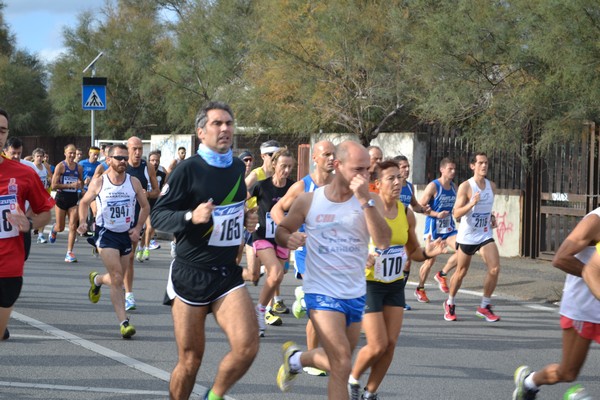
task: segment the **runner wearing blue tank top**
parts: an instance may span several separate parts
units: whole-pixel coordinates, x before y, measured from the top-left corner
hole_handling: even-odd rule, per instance
[[[312,192],[317,188],[330,183],[333,178],[335,151],[335,147],[330,141],[319,141],[313,146],[312,153],[312,159],[316,169],[311,173],[292,185],[284,197],[277,202],[271,211],[272,218],[277,224],[282,221],[286,213],[290,208],[295,199],[303,193]],[[296,277],[302,280],[302,275],[305,271],[306,248],[303,246],[295,250],[294,254]],[[295,290],[296,299],[292,307],[292,312],[296,318],[301,318],[306,310],[303,297],[304,292],[302,286],[298,286]],[[319,343],[316,331],[310,319],[308,319],[306,326],[307,347],[308,351],[317,348]],[[303,370],[311,375],[318,376],[324,376],[327,372],[311,367],[307,367]],[[299,231],[304,232],[304,226],[302,226]]]
[[[489,164],[486,153],[478,153],[469,162],[474,176],[465,182],[461,183],[458,189],[453,215],[457,219],[461,219],[456,239],[457,247],[457,268],[450,281],[449,294],[448,300],[443,303],[444,309],[444,319],[448,321],[456,321],[455,304],[455,297],[469,268],[472,256],[479,250],[487,267],[487,273],[484,280],[482,301],[475,314],[489,322],[498,322],[501,318],[492,311],[491,298],[497,284],[500,270],[498,249],[493,238],[493,230],[497,225],[492,211],[496,187],[494,183],[486,179]]]
[[[420,203],[430,207],[430,212],[426,219],[424,234],[425,238],[430,237],[434,240],[438,238],[444,239],[450,248],[455,249],[457,229],[452,213],[456,199],[456,188],[453,182],[456,170],[456,165],[454,161],[448,158],[445,158],[440,161],[440,177],[427,185],[420,199]],[[419,282],[414,294],[419,302],[429,302],[425,289],[425,284],[432,266],[437,258],[434,257],[424,262],[419,269]],[[441,271],[435,274],[434,278],[438,284],[440,290],[445,293],[448,293],[448,288],[446,280],[447,273],[456,267],[456,263],[457,255],[454,253]]]
[[[377,248],[386,248],[390,246],[391,231],[383,216],[383,202],[377,195],[369,192],[369,153],[360,143],[345,140],[336,148],[335,173],[331,183],[310,193],[303,193],[296,199],[287,215],[278,226],[276,233],[277,243],[291,250],[307,245],[306,270],[304,276],[305,301],[308,313],[317,331],[323,334],[320,341],[323,347],[304,352],[293,342],[286,342],[282,347],[283,363],[278,370],[277,383],[281,391],[289,390],[293,381],[306,365],[330,372],[328,386],[328,398],[347,398],[347,384],[350,373],[352,354],[359,340],[366,295],[366,283],[364,272],[368,254],[369,236]],[[298,232],[302,223],[306,223],[306,233]]]
[[[403,155],[397,155],[393,160],[397,162],[401,179],[401,188],[399,196],[400,200],[406,208],[411,207],[414,212],[424,214],[428,214],[429,210],[429,206],[424,206],[417,202],[414,192],[414,187],[412,183],[408,181],[410,174],[410,164],[407,157]],[[412,263],[410,257],[404,265],[404,271],[405,281],[407,281],[410,274],[410,269]],[[411,306],[407,303],[405,303],[405,310],[412,310]]]
[[[77,203],[79,199],[78,193],[83,187],[83,170],[81,166],[74,162],[76,150],[76,148],[73,144],[69,144],[64,148],[65,160],[56,165],[55,172],[52,179],[52,187],[57,193],[55,197],[56,202],[55,211],[55,223],[52,227],[49,237],[49,243],[55,243],[57,237],[57,233],[64,231],[66,218],[68,215],[69,221],[69,228],[66,257],[65,255],[65,261],[70,263],[77,262],[73,249],[76,237],[76,231],[78,224],[78,212]]]

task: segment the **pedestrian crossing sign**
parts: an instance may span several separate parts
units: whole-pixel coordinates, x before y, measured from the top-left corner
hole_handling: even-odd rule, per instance
[[[89,78],[83,77],[82,96],[82,106],[83,110],[106,110],[106,86],[107,78]]]

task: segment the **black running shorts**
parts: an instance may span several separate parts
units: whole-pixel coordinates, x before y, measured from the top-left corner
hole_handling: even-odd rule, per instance
[[[9,277],[5,278],[0,278],[0,307],[4,308],[8,308],[12,307],[18,298],[22,289],[23,279],[22,277]]]
[[[79,197],[77,192],[57,192],[55,198],[56,206],[61,209],[66,211],[73,207],[77,206],[78,201]]]
[[[365,313],[382,312],[384,306],[394,306],[404,308],[405,304],[405,297],[404,290],[406,282],[404,278],[390,283],[385,283],[374,281],[367,281],[367,291],[365,309]]]
[[[461,244],[457,242],[456,245],[456,250],[460,249],[462,252],[468,255],[472,256],[484,246],[494,241],[493,237],[479,244],[474,245],[468,244]]]
[[[214,266],[210,267],[184,262],[177,258],[172,261],[164,304],[170,305],[172,300],[177,297],[187,304],[197,306],[205,306],[217,300],[232,291],[245,285],[242,275],[242,268],[236,265],[232,266]]]

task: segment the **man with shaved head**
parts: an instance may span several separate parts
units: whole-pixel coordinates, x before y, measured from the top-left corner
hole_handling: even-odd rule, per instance
[[[333,163],[335,174],[330,183],[309,193],[302,193],[293,203],[287,215],[278,226],[276,233],[276,243],[293,250],[306,245],[306,269],[303,278],[305,294],[304,298],[309,317],[320,335],[319,340],[323,347],[303,352],[294,342],[286,342],[282,347],[283,361],[276,380],[281,391],[288,391],[292,382],[305,367],[310,366],[329,372],[328,398],[348,399],[347,384],[351,369],[352,353],[359,339],[366,297],[365,268],[370,237],[376,248],[389,248],[391,231],[383,216],[383,202],[377,195],[369,192],[369,154],[363,146],[353,141],[345,141],[336,147],[336,158]],[[298,232],[303,223],[307,232]]]
[[[143,152],[143,145],[142,140],[132,135],[127,142],[128,156],[129,158],[126,172],[140,181],[148,199],[153,199],[158,197],[159,193],[159,188],[156,176],[156,172],[154,168],[148,168],[147,162],[142,158]],[[125,272],[124,283],[126,294],[125,300],[126,310],[136,310],[136,305],[133,293],[134,263],[134,257],[137,255],[138,251],[132,251],[129,256],[129,265]],[[134,225],[136,224],[140,211],[140,205],[137,204],[135,210],[135,218]],[[140,238],[132,238],[132,248],[137,249]],[[137,256],[138,261],[142,262],[142,252]],[[139,236],[143,236],[143,229]]]
[[[291,187],[283,198],[279,200],[271,210],[271,216],[277,225],[280,223],[296,198],[306,192],[312,192],[317,188],[330,183],[333,178],[335,151],[335,146],[329,141],[319,141],[313,146],[312,153],[312,159],[315,165],[315,170],[310,174],[295,183]],[[294,254],[296,277],[301,280],[305,270],[306,247],[301,247],[295,250]],[[318,346],[318,338],[314,328],[309,318],[306,326],[307,344],[308,351]],[[297,299],[292,308],[295,317],[299,318],[303,311],[302,302],[303,302],[302,295],[303,291],[301,285],[296,289]],[[307,367],[303,370],[309,374],[318,376],[325,375],[325,372],[311,367]],[[303,225],[299,230],[304,232]]]

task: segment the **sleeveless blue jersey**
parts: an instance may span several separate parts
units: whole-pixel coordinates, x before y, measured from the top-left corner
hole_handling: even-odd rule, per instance
[[[452,211],[456,200],[456,189],[453,182],[451,182],[450,189],[447,190],[443,188],[442,184],[437,179],[432,182],[436,185],[436,194],[428,203],[432,211],[439,212],[448,211],[449,215],[445,219],[440,219],[428,216],[426,217],[424,234],[426,238],[430,233],[433,241],[439,237],[443,239],[457,234],[456,225],[452,215]]]
[[[406,186],[403,186],[401,190],[399,198],[402,203],[404,204],[405,208],[409,207],[411,203],[414,191],[413,184],[410,182],[406,181]]]

